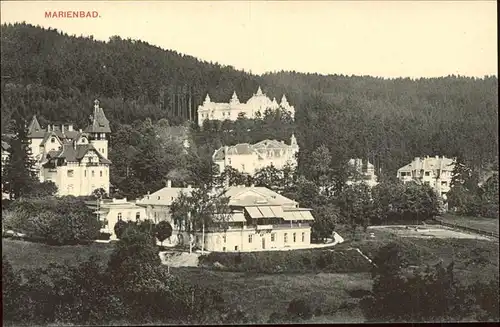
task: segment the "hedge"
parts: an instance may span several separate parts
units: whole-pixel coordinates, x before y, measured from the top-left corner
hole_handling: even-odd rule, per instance
[[[302,250],[280,251],[258,252],[231,253],[221,252],[213,252],[207,255],[200,256],[199,260],[199,264],[229,271],[241,272],[277,273],[286,272],[296,273],[315,272],[343,273],[360,272],[370,272],[372,265],[360,254],[355,250],[350,249],[340,250],[329,250]]]

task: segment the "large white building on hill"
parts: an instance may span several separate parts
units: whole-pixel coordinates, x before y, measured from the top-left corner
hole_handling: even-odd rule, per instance
[[[245,103],[240,102],[235,91],[232,96],[232,97],[228,103],[220,103],[212,102],[208,93],[203,104],[198,107],[198,122],[199,126],[202,126],[205,120],[229,120],[233,121],[237,120],[239,115],[243,113],[246,118],[252,119],[264,114],[267,109],[275,110],[279,108],[290,113],[293,119],[295,112],[295,108],[289,104],[285,95],[283,95],[279,104],[274,97],[272,100],[263,93],[260,87],[259,87],[256,93]]]
[[[103,110],[99,105],[99,101],[95,100],[93,114],[90,118],[90,124],[84,131],[74,129],[72,124],[52,125],[42,128],[34,115],[28,127],[28,136],[31,142],[31,151],[35,161],[40,181],[53,181],[58,188],[58,196],[66,195],[81,196],[91,195],[94,190],[102,188],[108,193],[110,185],[109,167],[111,163],[108,157],[108,139],[111,132],[109,124]]]
[[[234,186],[227,189],[225,195],[230,198],[229,206],[231,211],[227,218],[230,226],[225,232],[217,229],[207,228],[204,236],[200,233],[196,233],[194,242],[200,249],[204,239],[204,249],[208,251],[236,252],[292,248],[302,248],[310,245],[311,233],[310,225],[314,220],[310,209],[300,208],[298,203],[264,187],[244,187]],[[181,192],[190,193],[193,188],[172,188],[170,185],[137,201],[137,205],[145,207],[147,217],[156,223],[162,220],[168,221],[174,229],[170,242],[186,242],[188,238],[187,234],[179,231],[179,226],[175,225],[170,213],[170,207]]]
[[[253,176],[257,170],[271,165],[279,169],[283,169],[287,164],[293,167],[297,165],[296,153],[300,150],[296,139],[293,134],[288,145],[282,141],[270,140],[264,140],[253,145],[246,143],[222,147],[215,151],[213,155],[213,161],[218,165],[220,174],[228,167],[231,167],[241,172]]]
[[[431,157],[428,156],[424,158],[417,157],[410,163],[398,169],[397,175],[398,179],[404,182],[414,181],[421,184],[426,184],[432,187],[440,197],[446,200],[446,195],[449,191],[452,177],[452,172],[455,165],[455,160],[439,156]]]

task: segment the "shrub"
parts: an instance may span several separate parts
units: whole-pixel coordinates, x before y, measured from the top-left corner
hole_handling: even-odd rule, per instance
[[[4,321],[10,321],[14,320],[17,315],[19,306],[20,279],[15,273],[10,263],[4,255],[2,258],[2,291],[3,317]]]
[[[209,265],[218,262],[224,266],[230,271],[256,272],[267,273],[278,273],[282,271],[295,273],[306,272],[332,272],[336,273],[353,272],[367,272],[371,270],[371,264],[355,250],[303,250],[260,252],[245,252],[239,253],[213,252],[208,255],[200,256],[199,261],[201,265]]]
[[[17,200],[12,204],[13,212],[13,216],[8,223],[10,228],[26,233],[29,238],[39,239],[48,244],[57,245],[87,243],[98,238],[100,227],[100,223],[92,212],[82,200],[77,198],[68,196],[61,198],[45,198],[21,199]]]
[[[173,231],[172,227],[169,222],[165,221],[160,221],[155,227],[155,235],[156,237],[161,243],[171,236]]]
[[[312,316],[313,311],[312,310],[309,304],[306,300],[302,298],[297,298],[299,299],[294,299],[290,302],[288,307],[287,312],[290,318],[295,319],[299,318],[302,319],[310,319]]]

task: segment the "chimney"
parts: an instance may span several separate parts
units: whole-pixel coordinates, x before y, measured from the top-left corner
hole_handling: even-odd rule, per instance
[[[64,133],[64,124],[62,124],[61,127],[61,132]]]
[[[68,127],[68,131],[71,131],[72,133],[73,129],[73,124],[69,124]]]
[[[79,132],[82,133],[82,129],[79,129]]]
[[[439,159],[439,156],[437,155],[436,154],[435,159]]]
[[[191,185],[187,185],[187,189],[191,189],[192,188]]]
[[[169,188],[173,187],[171,185],[171,180],[167,180],[167,187]]]
[[[48,124],[47,127],[47,131],[50,132],[51,131],[50,126],[50,124]]]

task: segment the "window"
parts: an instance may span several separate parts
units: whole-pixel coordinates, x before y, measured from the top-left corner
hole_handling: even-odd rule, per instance
[[[305,232],[302,232],[302,242],[305,242]]]
[[[90,176],[95,177],[95,173],[92,169],[91,174],[92,175]]]
[[[252,236],[254,235],[249,235],[248,238],[248,243],[252,243]]]
[[[226,252],[226,247],[223,247],[223,252]]]
[[[430,172],[428,171],[426,171],[425,174],[425,176],[430,176]]]
[[[122,218],[122,214],[120,211],[117,216],[118,220],[121,220]]]
[[[402,172],[401,171],[400,176],[403,177],[407,176],[407,173],[406,172]]]
[[[231,165],[231,158],[228,158],[228,164]]]
[[[136,220],[139,220],[140,218],[140,212],[136,212]]]
[[[226,237],[224,234],[223,238],[223,242],[226,243]]]
[[[293,241],[295,244],[296,240],[296,233],[293,233]]]
[[[447,184],[447,182],[446,181],[442,181],[441,184],[442,186],[446,186]]]
[[[241,167],[244,172],[245,169],[245,165],[243,164],[242,163]]]
[[[67,177],[71,177],[69,178],[73,177],[74,173],[74,170],[68,170],[67,173]]]
[[[160,200],[160,196],[158,196],[157,199]]]
[[[425,181],[424,184],[426,185],[430,185],[430,182],[429,181]]]
[[[103,177],[103,173],[104,172],[100,171],[100,177]]]
[[[86,170],[84,170],[84,177],[86,177],[87,173],[86,175]]]
[[[238,246],[235,246],[234,250],[235,248],[235,251],[238,251]]]
[[[55,138],[51,138],[51,143],[55,143]]]
[[[284,243],[287,243],[288,239],[288,238],[287,235],[288,237],[287,233],[284,233]]]
[[[277,234],[273,233],[271,235],[271,242],[275,242],[275,235]]]

